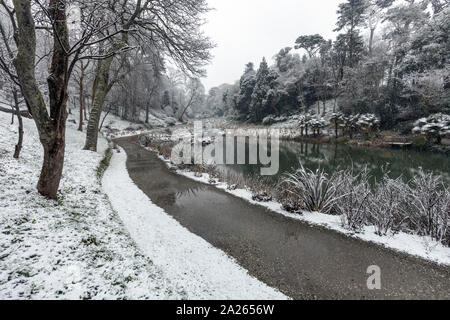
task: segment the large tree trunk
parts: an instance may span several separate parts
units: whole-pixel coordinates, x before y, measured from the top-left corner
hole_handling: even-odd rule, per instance
[[[44,144],[44,159],[40,177],[38,184],[38,189],[41,194],[52,199],[56,199],[62,174],[64,161],[65,149],[65,128],[61,128],[48,142]]]
[[[35,24],[31,10],[30,0],[13,0],[15,10],[18,23],[17,42],[18,53],[14,63],[25,100],[30,108],[39,133],[40,140],[44,149],[44,160],[38,186],[38,190],[42,195],[56,200],[63,169],[65,145],[65,129],[67,113],[68,58],[63,47],[69,47],[66,11],[66,0],[50,0],[48,11],[54,25],[54,43],[52,59],[48,81],[50,104],[50,114],[48,114],[44,100],[35,78],[35,67],[36,43]]]
[[[95,90],[93,90],[94,99],[91,110],[87,127],[87,132],[85,145],[84,149],[96,152],[97,150],[97,144],[100,120],[104,102],[107,95],[110,90],[109,81],[109,73],[113,58],[112,57],[104,60],[99,61],[99,65],[96,76],[95,85]]]

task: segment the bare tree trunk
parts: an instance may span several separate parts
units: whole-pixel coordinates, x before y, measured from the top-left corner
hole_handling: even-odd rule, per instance
[[[17,89],[13,87],[13,92],[15,111],[16,111],[19,125],[19,129],[18,142],[15,147],[14,158],[17,159],[20,157],[20,153],[22,149],[23,143],[23,137],[24,133],[23,126],[23,121],[20,110],[18,95]]]
[[[15,107],[11,104],[11,115],[12,113],[11,120],[11,125],[14,125]]]
[[[323,116],[327,115],[326,114],[326,98],[324,95],[323,102]]]
[[[27,104],[30,108],[39,133],[40,140],[44,149],[44,160],[38,184],[38,190],[42,195],[56,200],[63,169],[65,146],[65,135],[67,112],[68,59],[63,47],[68,48],[69,44],[66,11],[66,0],[50,0],[48,9],[49,15],[52,19],[54,30],[53,40],[54,44],[48,84],[50,103],[50,115],[48,112],[41,92],[37,84],[35,77],[36,38],[34,18],[31,9],[31,3],[27,0],[13,0],[18,24],[17,41],[18,52],[14,62],[20,84]]]
[[[85,101],[84,96],[84,83],[83,85],[84,79],[84,70],[82,70],[81,73],[79,85],[79,98],[80,102],[79,119],[79,126],[78,131],[82,132],[83,130],[83,112],[85,109],[85,104],[84,106]]]
[[[147,124],[149,123],[149,119],[150,111],[151,101],[156,90],[157,85],[154,85],[149,95],[149,100],[146,106],[146,118],[145,123]]]
[[[84,115],[84,121],[88,121],[88,115],[89,109],[86,102],[86,95],[84,95],[83,107]]]
[[[102,120],[99,128],[99,132],[101,132],[101,130],[103,127],[104,123],[106,119],[110,113],[112,109],[112,105],[110,105],[108,110]]]
[[[97,151],[97,144],[100,120],[104,102],[107,95],[110,90],[109,81],[109,73],[113,58],[112,57],[107,59],[99,61],[99,66],[97,70],[96,78],[95,83],[96,83],[96,87],[93,93],[94,96],[88,123],[87,128],[86,142],[85,145],[84,150]]]
[[[374,40],[375,28],[371,28],[370,31],[369,48],[369,54],[371,58],[373,55],[373,44]]]

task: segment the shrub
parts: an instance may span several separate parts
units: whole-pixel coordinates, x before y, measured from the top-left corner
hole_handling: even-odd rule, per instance
[[[276,189],[272,182],[270,182],[267,178],[255,177],[251,177],[246,179],[245,184],[248,189],[252,192],[252,196],[253,200],[261,202],[268,202],[273,200],[275,191]]]
[[[277,199],[282,205],[283,209],[289,212],[294,213],[301,213],[304,206],[299,196],[297,195],[301,192],[296,185],[289,182],[283,181],[277,185]]]
[[[399,178],[394,180],[385,176],[376,186],[374,191],[370,196],[368,202],[368,212],[370,217],[369,220],[375,226],[377,235],[387,235],[389,231],[398,232],[401,228],[406,219],[407,214],[405,206],[408,190],[408,186]]]
[[[363,172],[355,176],[352,171],[343,171],[338,174],[336,178],[335,185],[338,186],[335,205],[335,209],[342,217],[342,225],[347,228],[353,231],[361,231],[368,219],[368,200],[371,192],[367,170],[364,170]]]
[[[431,173],[426,173],[422,169],[413,179],[409,188],[409,193],[408,202],[410,209],[410,218],[411,227],[420,235],[425,236],[429,236],[433,239],[440,242],[445,242],[448,238],[448,234],[450,227],[450,207],[449,192],[443,183],[442,178]]]
[[[301,204],[303,210],[315,212],[330,213],[334,206],[336,199],[336,190],[338,186],[333,183],[333,178],[330,179],[324,171],[320,169],[314,172],[301,166],[295,173],[286,175],[286,179],[284,179],[283,184],[286,188],[287,191],[294,195],[294,201],[299,204]]]

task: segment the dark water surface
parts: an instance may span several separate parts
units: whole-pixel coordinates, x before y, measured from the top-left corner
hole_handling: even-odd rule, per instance
[[[285,174],[299,168],[301,163],[306,168],[313,170],[320,168],[331,174],[337,170],[348,169],[353,169],[357,172],[361,170],[366,166],[374,177],[378,179],[383,176],[383,172],[387,170],[391,178],[396,178],[401,177],[408,182],[421,167],[428,172],[433,172],[442,176],[447,185],[450,184],[450,157],[444,154],[425,152],[407,149],[372,148],[351,146],[339,144],[325,144],[301,142],[292,142],[282,141],[279,148],[280,154],[280,169],[278,174],[270,179],[277,180]],[[230,170],[247,176],[260,175],[261,165],[250,165],[226,165],[225,167]],[[248,159],[248,144],[246,150],[246,159]]]

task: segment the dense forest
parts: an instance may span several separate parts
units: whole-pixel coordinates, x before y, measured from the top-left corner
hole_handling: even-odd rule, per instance
[[[261,123],[266,117],[311,111],[321,114],[340,111],[347,115],[355,114],[376,114],[382,128],[395,128],[410,134],[414,120],[441,112],[447,114],[450,110],[450,20],[449,2],[445,0],[408,0],[404,1],[386,0],[348,0],[339,5],[336,27],[337,36],[335,40],[324,39],[320,34],[300,35],[290,47],[282,48],[274,57],[272,66],[264,57],[258,67],[251,62],[246,65],[242,77],[234,84],[227,84],[211,89],[206,99],[205,110],[217,116],[232,115],[243,121]]]

